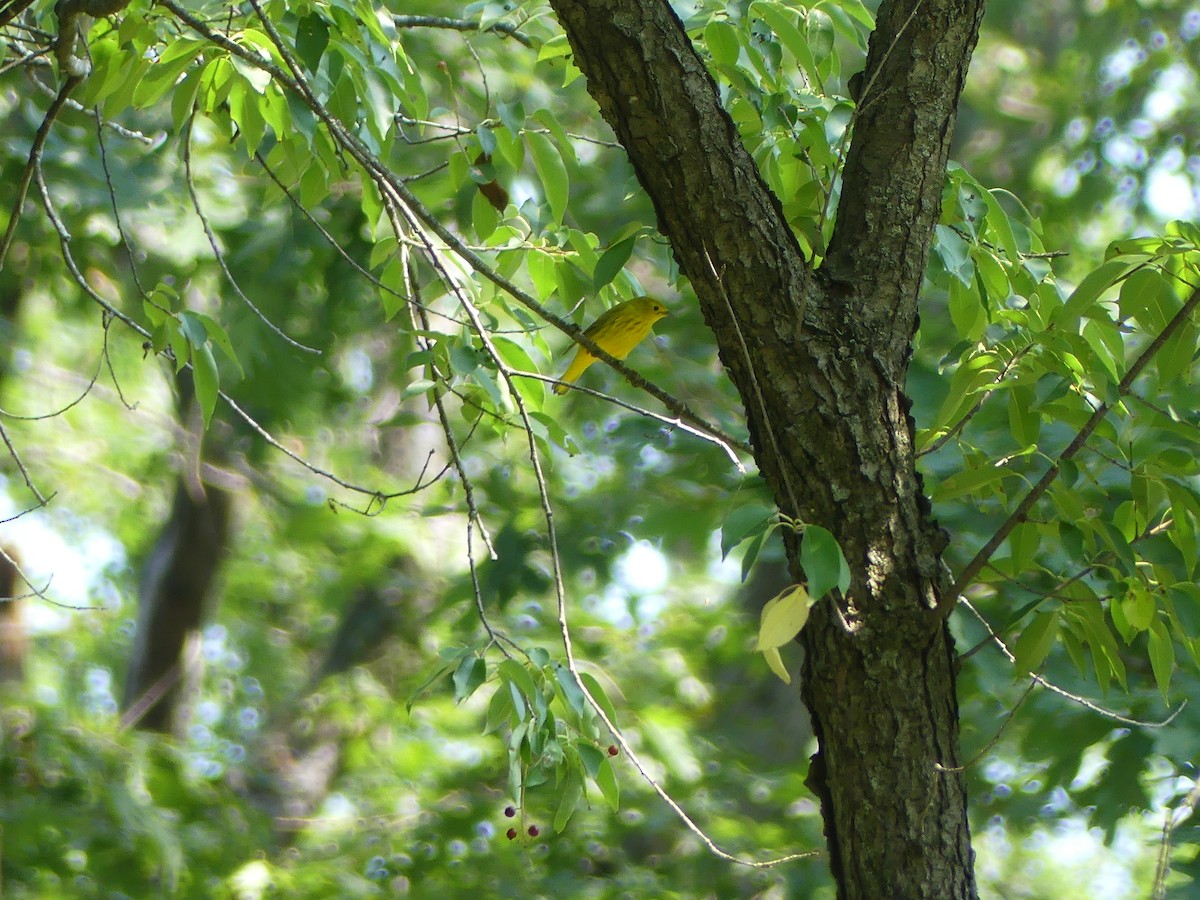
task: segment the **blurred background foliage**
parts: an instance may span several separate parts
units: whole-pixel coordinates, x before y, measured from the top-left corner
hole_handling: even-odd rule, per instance
[[[560,799],[553,781],[511,796],[504,735],[482,734],[493,682],[459,703],[449,678],[412,697],[445,655],[482,639],[467,566],[463,488],[450,476],[381,505],[370,496],[408,490],[450,463],[412,356],[416,338],[388,316],[387,299],[319,232],[314,219],[358,265],[366,265],[376,238],[357,180],[338,181],[328,160],[319,186],[290,159],[276,160],[282,182],[301,186],[292,204],[228,131],[197,118],[188,151],[195,192],[241,290],[309,354],[278,338],[230,289],[189,200],[181,131],[167,92],[160,103],[109,113],[149,142],[121,137],[75,109],[64,110],[47,141],[43,166],[79,266],[103,298],[141,320],[132,280],[173,287],[189,308],[218,318],[233,341],[244,379],[218,354],[223,386],[284,448],[367,492],[349,491],[295,463],[219,403],[204,443],[178,408],[179,382],[136,334],[107,321],[64,269],[53,224],[31,205],[0,275],[2,422],[48,505],[13,519],[35,500],[10,457],[0,466],[3,539],[46,595],[19,601],[29,643],[21,671],[0,688],[0,877],[6,896],[453,896],[469,890],[500,896],[834,896],[822,858],[758,871],[712,857],[621,758],[619,813],[594,792],[561,835],[551,827]],[[770,505],[755,474],[740,474],[720,449],[652,420],[574,392],[541,408],[562,430],[547,465],[577,650],[658,779],[724,848],[758,859],[822,846],[821,821],[803,780],[814,745],[795,691],[776,680],[751,650],[760,606],[786,584],[780,549],[768,540],[743,585],[739,552],[722,561],[720,531],[734,511]],[[994,0],[965,94],[954,156],[984,184],[1009,188],[1040,221],[1047,249],[1069,251],[1065,272],[1090,270],[1107,241],[1196,215],[1200,156],[1196,99],[1200,7],[1183,2],[1023,4]],[[402,114],[384,157],[450,228],[484,245],[490,213],[477,186],[495,177],[549,257],[569,226],[550,227],[538,161],[486,149],[482,121],[573,134],[567,223],[605,248],[638,233],[629,267],[604,293],[654,290],[673,311],[631,361],[647,376],[735,434],[742,415],[694,305],[680,295],[670,252],[653,234],[653,212],[565,59],[493,33],[402,26],[397,37],[428,105]],[[1164,812],[1194,780],[1200,710],[1189,705],[1168,729],[1128,727],[1043,690],[1029,696],[1005,659],[986,647],[963,662],[959,694],[982,892],[995,897],[1142,897],[1153,879]],[[187,682],[169,734],[135,728],[121,710],[140,590],[181,474],[191,472],[233,497],[230,536],[199,632],[187,643]],[[492,623],[522,644],[561,657],[548,554],[524,441],[462,401],[454,426],[497,559],[472,544]],[[54,78],[49,66],[13,64],[32,34],[10,24],[0,83],[0,215],[6,219]],[[955,339],[942,293],[931,289],[910,379],[918,424],[932,415],[948,389],[939,364]],[[559,35],[546,6],[433,2],[422,13],[516,25],[538,45]],[[1001,510],[948,501],[937,509],[954,540],[947,560],[956,571],[995,528]],[[1167,709],[1141,653],[1129,656],[1128,694],[1116,684],[1101,701],[1139,719],[1164,719]],[[556,311],[586,322],[598,312],[586,273],[556,270]],[[1195,821],[1174,831],[1174,890],[1184,897],[1198,868]],[[747,3],[678,4],[698,41],[709,23],[744,18]],[[1010,432],[1002,404],[973,422],[973,440],[997,456]],[[538,371],[554,375],[566,338],[542,332],[523,344]],[[1097,689],[1059,652],[1043,673],[1068,691],[1094,697]],[[839,71],[826,73],[832,94],[861,66],[861,49],[838,30]],[[134,3],[124,15],[169,38],[179,31],[163,9]],[[1195,667],[1182,653],[1170,701],[1198,694]],[[583,379],[636,403],[639,397],[599,365]],[[953,621],[961,651],[986,635],[961,612]],[[54,31],[50,4],[33,4],[24,22]],[[997,623],[1013,605],[995,595],[978,606]],[[515,329],[520,318],[495,301],[492,314]],[[112,206],[114,196],[133,256],[121,241]],[[948,462],[927,458],[927,483]],[[318,4],[288,3],[301,18]]]

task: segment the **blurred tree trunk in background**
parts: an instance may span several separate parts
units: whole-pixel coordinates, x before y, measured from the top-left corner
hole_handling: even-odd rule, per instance
[[[0,559],[0,682],[15,682],[23,680],[28,645],[22,613],[23,600],[15,599],[28,591],[18,572],[15,551],[11,546],[4,546]],[[16,345],[17,318],[24,292],[21,278],[6,270],[0,272],[0,388],[11,373],[13,366],[12,350]]]
[[[140,586],[138,615],[122,704],[123,719],[144,729],[171,731],[185,673],[184,652],[189,636],[197,632],[207,612],[206,602],[218,569],[226,555],[231,503],[229,492],[201,479],[199,461],[205,448],[220,440],[221,429],[203,430],[189,374],[185,372],[178,378],[181,418],[188,421],[196,452],[183,454],[182,470],[177,477],[171,512],[145,562]]]

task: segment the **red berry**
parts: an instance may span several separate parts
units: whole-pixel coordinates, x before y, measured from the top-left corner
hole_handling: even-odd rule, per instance
[[[610,745],[607,751],[610,756],[615,756],[619,754],[619,748],[615,745]]]
[[[535,825],[531,825],[528,829],[528,834],[532,837],[537,837],[539,833],[539,828]]]
[[[514,828],[509,828],[506,833],[507,839],[511,840],[515,839],[517,835],[517,830]]]
[[[509,818],[515,817],[516,813],[515,808],[511,806],[507,806],[504,811],[504,815]]]

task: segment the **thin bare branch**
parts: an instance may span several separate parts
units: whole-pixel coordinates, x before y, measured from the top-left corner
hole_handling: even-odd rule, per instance
[[[972,759],[960,766],[948,767],[935,762],[934,767],[937,771],[946,772],[963,772],[977,764],[999,741],[1016,714],[1037,684],[1032,679],[1015,704],[1006,714],[1000,726],[994,735]]]
[[[75,606],[57,601],[49,596],[48,592],[53,580],[53,575],[48,576],[46,584],[39,589],[24,571],[14,556],[10,555],[2,545],[0,545],[0,557],[4,558],[21,579],[30,588],[29,592],[6,599],[13,600],[35,597],[52,606],[73,612],[101,610],[105,607],[95,606]]]
[[[1101,706],[1086,698],[1072,693],[1056,685],[1038,674],[1030,674],[1033,682],[1065,698],[1106,718],[1124,725],[1148,728],[1161,728],[1167,726],[1180,714],[1187,704],[1186,698],[1166,719],[1157,722],[1153,721],[1133,719]],[[989,634],[990,639],[1001,651],[1010,663],[1015,663],[1015,658],[1008,646],[970,602],[964,597],[959,600],[978,620]]]
[[[15,235],[29,187],[40,159],[51,128],[70,94],[83,78],[76,76],[69,76],[64,82],[57,95],[47,111],[32,143],[28,159],[17,188],[17,195],[10,213],[9,223],[3,238],[0,242],[0,269],[4,268],[5,261]]]
[[[534,48],[534,43],[531,39],[512,24],[500,22],[492,24],[486,28],[481,28],[478,21],[435,16],[401,15],[393,15],[393,21],[397,28],[415,28],[420,27],[453,30],[463,32],[476,32],[493,33],[512,38],[528,48]]]
[[[119,136],[123,138],[141,143],[147,146],[154,146],[160,139],[129,129],[115,121],[105,120],[98,110],[86,107],[69,97],[65,102],[66,107],[97,121],[103,127],[109,129]],[[39,79],[31,69],[28,73],[29,79],[38,89],[49,96],[54,97],[57,93],[53,87]]]
[[[293,348],[316,355],[322,355],[321,350],[303,344],[292,338],[268,318],[264,312],[244,293],[228,266],[218,241],[203,210],[195,188],[191,159],[191,119],[189,119],[182,137],[185,178],[193,209],[200,221],[216,260],[226,279],[237,295],[250,310],[278,337]]]
[[[0,437],[3,441],[22,476],[26,485],[37,501],[40,506],[46,506],[50,499],[43,495],[34,483],[28,469],[10,438],[2,423],[0,423]]]
[[[1155,900],[1163,900],[1166,896],[1166,878],[1170,871],[1170,853],[1172,845],[1172,838],[1174,831],[1192,816],[1200,805],[1200,781],[1195,781],[1191,789],[1179,806],[1172,808],[1168,807],[1164,812],[1164,819],[1157,863],[1154,885],[1151,896]]]
[[[0,417],[18,421],[40,421],[55,418],[65,413],[83,401],[92,391],[95,386],[103,367],[106,353],[102,348],[101,356],[97,363],[95,371],[79,395],[64,406],[51,412],[35,415],[19,415],[0,408]],[[107,327],[105,327],[105,346],[107,343]]]

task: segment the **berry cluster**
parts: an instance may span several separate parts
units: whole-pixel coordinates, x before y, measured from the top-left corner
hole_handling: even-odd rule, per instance
[[[540,830],[537,825],[530,825],[527,830],[529,837],[536,837],[540,834]],[[511,805],[504,808],[504,815],[508,818],[513,818],[516,814],[516,809]],[[519,833],[515,827],[510,827],[506,833],[506,837],[510,840],[515,839]]]

